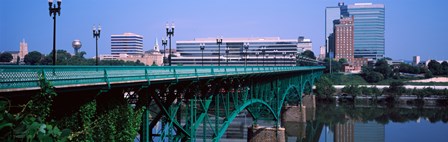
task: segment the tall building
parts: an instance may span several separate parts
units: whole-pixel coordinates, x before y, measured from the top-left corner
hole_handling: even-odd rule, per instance
[[[309,39],[307,39],[303,36],[299,36],[298,40],[297,51],[299,53],[303,52],[307,50],[313,51],[312,50],[312,41]]]
[[[343,3],[338,3],[338,6],[326,7],[325,12],[325,30],[326,52],[326,56],[329,57],[333,57],[334,52],[331,50],[334,49],[334,46],[330,46],[334,44],[331,43],[331,35],[334,31],[334,20],[337,20],[341,18],[342,17],[348,17],[349,15],[348,11],[347,10],[347,6]],[[332,54],[331,56],[328,54]]]
[[[181,55],[172,58],[172,64],[192,65],[201,66],[203,61],[205,65],[218,65],[218,59],[221,66],[240,66],[246,64],[250,66],[288,66],[295,65],[295,61],[296,55],[302,51],[302,47],[298,46],[301,44],[308,45],[312,42],[309,40],[304,40],[300,42],[296,39],[281,39],[278,37],[268,37],[264,38],[223,38],[222,43],[219,48],[215,38],[197,38],[193,40],[180,41],[176,41],[177,52]],[[202,45],[205,50],[200,50]],[[201,59],[203,54],[203,60]]]
[[[319,58],[320,60],[324,60],[326,56],[325,57],[326,52],[325,54],[326,49],[325,51],[325,46],[320,46],[320,50],[318,51],[320,51],[319,54]]]
[[[115,35],[111,35],[111,54],[116,56],[122,54],[126,54],[130,56],[135,56],[142,55],[144,54],[143,47],[143,36],[137,34],[131,33],[123,33],[125,34]]]
[[[24,38],[21,43],[20,41],[20,47],[18,56],[20,57],[20,61],[23,61],[26,54],[27,56],[28,52],[28,45],[25,41]]]
[[[384,4],[360,3],[356,3],[352,5],[348,5],[348,13],[354,17],[354,50],[355,58],[367,58],[370,60],[375,60],[384,57],[385,53],[385,8]]]
[[[353,17],[343,17],[334,25],[334,29],[335,37],[334,35],[335,41],[335,59],[338,60],[342,58],[346,58],[349,63],[353,63],[354,59],[354,30]]]
[[[412,64],[414,65],[418,65],[420,62],[420,56],[413,56],[413,60]]]

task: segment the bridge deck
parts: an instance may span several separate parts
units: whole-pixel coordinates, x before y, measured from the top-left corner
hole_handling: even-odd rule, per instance
[[[325,68],[320,66],[311,66],[301,67],[285,66],[269,67],[251,66],[247,67],[241,66],[220,66],[222,67],[210,66],[203,67],[201,66],[178,66],[168,67],[138,66],[0,66],[0,92],[9,92],[29,90],[35,90],[39,89],[39,77],[43,72],[44,77],[48,80],[57,88],[76,87],[98,85],[105,85],[138,82],[146,82],[151,83],[159,81],[168,81],[184,79],[200,79],[214,77],[231,76],[257,74],[274,73],[297,71],[318,70]]]

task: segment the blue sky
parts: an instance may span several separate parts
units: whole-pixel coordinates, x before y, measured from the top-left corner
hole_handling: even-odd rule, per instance
[[[95,41],[92,35],[92,26],[100,23],[103,29],[99,43],[99,54],[110,54],[110,35],[131,32],[139,34],[144,36],[144,49],[149,50],[154,44],[156,38],[160,39],[166,35],[164,27],[166,22],[175,22],[176,27],[173,43],[177,40],[190,40],[197,37],[215,37],[219,35],[226,37],[266,37],[277,36],[287,39],[295,39],[301,35],[311,39],[313,43],[313,50],[317,55],[319,46],[324,44],[325,20],[325,7],[337,5],[340,0],[63,0],[61,16],[57,17],[57,48],[73,52],[71,42],[75,39],[80,39],[83,45],[81,50],[87,52],[87,57],[93,57],[95,52]],[[427,1],[415,0],[344,0],[346,4],[361,2],[383,3],[386,7],[386,56],[396,59],[405,59],[409,60],[415,55],[420,55],[423,60],[430,59],[448,59],[448,49],[446,37],[448,30],[448,1],[442,0],[431,0]],[[36,50],[48,54],[52,48],[53,21],[49,14],[47,0],[5,0],[0,2],[0,51],[18,50],[20,40],[25,39],[28,43],[30,52]]]

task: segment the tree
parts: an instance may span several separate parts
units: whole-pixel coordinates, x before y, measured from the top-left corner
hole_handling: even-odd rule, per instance
[[[444,75],[448,75],[448,62],[447,61],[443,61],[441,65],[441,74]]]
[[[302,51],[301,55],[307,57],[307,58],[316,59],[314,52],[310,51],[312,50],[307,50],[303,52]]]
[[[27,65],[35,65],[39,64],[42,59],[43,55],[39,52],[37,51],[33,51],[31,52],[26,55],[25,54],[24,61]]]
[[[339,72],[341,70],[342,66],[340,63],[334,60],[332,60],[331,63],[331,68],[332,72]],[[324,66],[326,67],[324,71],[325,73],[329,73],[330,71],[330,60],[331,59],[328,58],[324,59]]]
[[[373,71],[366,73],[364,77],[365,80],[370,83],[375,83],[380,81],[384,79],[383,75],[381,73]]]
[[[12,54],[7,52],[3,52],[5,53],[1,53],[0,56],[0,62],[11,62],[13,58]]]
[[[381,59],[377,61],[375,65],[374,71],[381,73],[385,79],[390,78],[392,74],[392,70],[390,66],[388,65],[387,60],[383,59]]]
[[[316,92],[318,96],[323,97],[327,99],[336,92],[336,88],[333,87],[333,83],[330,80],[330,79],[324,76],[323,75],[316,83]]]
[[[339,63],[341,64],[345,64],[348,63],[348,60],[344,58],[340,58],[342,59],[339,59]]]
[[[442,70],[441,69],[441,64],[435,60],[431,60],[428,64],[428,69],[435,75],[441,75]]]

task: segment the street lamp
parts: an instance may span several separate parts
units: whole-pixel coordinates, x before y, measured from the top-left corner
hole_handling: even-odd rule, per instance
[[[245,68],[247,66],[247,62],[248,54],[249,43],[244,43],[244,47],[246,52],[245,53],[245,57],[246,55],[245,60]]]
[[[229,60],[228,56],[230,48],[228,46],[225,51],[226,51],[226,66],[228,66],[228,62]]]
[[[174,36],[174,31],[175,27],[173,22],[171,25],[167,23],[166,25],[166,29],[167,37],[169,37],[169,51],[168,58],[169,66],[171,66],[171,53],[172,55],[171,48],[171,37]]]
[[[162,45],[164,46],[163,53],[163,65],[166,66],[166,51],[167,41],[166,37],[163,37],[162,40]]]
[[[93,36],[96,40],[96,66],[98,66],[98,59],[99,61],[98,52],[98,38],[100,38],[101,26],[99,25],[97,29],[94,25],[93,28]]]
[[[200,49],[202,53],[201,52],[202,60],[202,67],[204,64],[203,52],[205,47],[205,43],[200,43]]]
[[[290,60],[293,61],[293,54],[290,54]],[[291,62],[291,66],[293,66],[293,62]]]
[[[59,17],[60,16],[61,6],[61,0],[58,0],[57,3],[57,7],[53,4],[53,0],[48,0],[49,6],[49,11],[50,17],[53,16],[54,23],[53,30],[53,65],[56,65],[56,55],[57,57],[56,52],[56,13]]]
[[[255,53],[256,57],[256,63],[258,67],[258,60],[259,52],[257,52]]]
[[[276,66],[276,54],[278,50],[274,50],[274,54],[273,52],[274,56],[274,66]]]
[[[264,47],[260,47],[262,48],[263,58],[263,66],[265,65],[264,62],[265,64],[265,60],[264,56],[265,58],[265,53],[266,47],[262,46]],[[267,56],[266,55],[266,57],[267,57]]]
[[[223,40],[222,37],[218,37],[216,40],[218,45],[218,66],[220,66],[220,45],[221,45]]]
[[[269,54],[265,54],[266,60],[268,60]],[[266,65],[269,66],[269,62],[265,61],[267,62]],[[264,65],[264,60],[263,62],[263,67]]]
[[[286,52],[281,53],[283,54],[283,58],[284,66],[286,66],[286,62],[285,58],[286,56]]]

